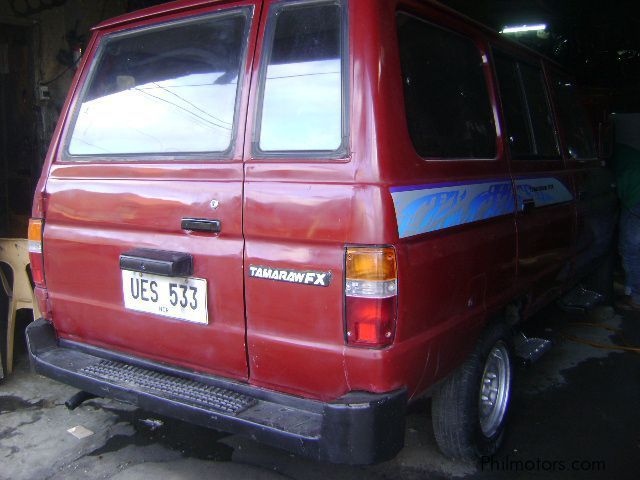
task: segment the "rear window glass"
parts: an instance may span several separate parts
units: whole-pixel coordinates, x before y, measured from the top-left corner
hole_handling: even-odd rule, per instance
[[[272,32],[261,83],[263,91],[258,150],[264,152],[293,151],[335,151],[343,144],[343,106],[341,9],[339,4],[334,2],[307,6],[274,7],[267,30]]]
[[[556,92],[558,100],[558,106],[559,114],[564,130],[568,150],[570,155],[576,159],[596,159],[596,155],[595,142],[593,129],[588,117],[586,109],[580,102],[574,86],[568,81],[560,79],[556,79]]]
[[[77,156],[93,155],[164,154],[171,153],[226,152],[230,147],[234,135],[235,115],[239,73],[244,55],[247,24],[247,17],[242,11],[231,14],[217,15],[111,37],[105,40],[100,49],[82,98],[68,146],[68,153]]]
[[[421,157],[440,158],[493,158],[496,154],[496,130],[483,67],[483,60],[480,52],[472,40],[429,24],[408,14],[398,14],[397,21],[405,104],[409,133],[416,150]]]

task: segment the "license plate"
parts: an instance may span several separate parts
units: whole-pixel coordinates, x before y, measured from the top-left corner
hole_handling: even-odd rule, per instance
[[[122,270],[123,290],[125,308],[172,318],[203,324],[208,324],[207,291],[207,280],[196,278],[168,277],[126,270]]]

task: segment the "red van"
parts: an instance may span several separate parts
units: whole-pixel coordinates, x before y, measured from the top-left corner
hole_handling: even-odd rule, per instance
[[[29,233],[33,277],[43,318],[30,325],[27,339],[35,371],[96,395],[115,398],[161,414],[231,432],[324,461],[363,464],[390,459],[403,447],[406,404],[423,395],[432,395],[434,435],[446,455],[468,458],[495,452],[503,436],[512,383],[514,334],[518,323],[590,274],[603,272],[613,232],[615,196],[611,178],[595,151],[593,135],[567,76],[558,66],[435,2],[411,0],[179,0],[107,21],[96,26],[60,118],[36,193]]]

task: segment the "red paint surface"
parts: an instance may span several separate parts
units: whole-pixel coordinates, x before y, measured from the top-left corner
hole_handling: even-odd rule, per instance
[[[261,1],[233,2],[182,1],[156,7],[100,24],[95,33],[66,103],[48,155],[34,206],[34,216],[46,215],[44,238],[45,272],[54,325],[62,337],[250,382],[255,385],[329,401],[351,390],[386,392],[406,385],[413,396],[456,368],[472,347],[483,324],[514,298],[530,298],[541,305],[558,284],[558,272],[569,264],[575,249],[577,216],[574,202],[523,217],[510,215],[399,240],[390,187],[503,178],[528,174],[557,176],[571,188],[580,166],[567,167],[567,157],[552,164],[516,164],[509,159],[504,137],[498,132],[497,158],[489,161],[426,161],[417,155],[407,133],[394,14],[400,8],[473,38],[483,53],[489,55],[489,43],[503,43],[501,38],[444,8],[427,2],[349,0],[350,155],[333,161],[292,158],[253,159],[250,147],[255,123],[257,74],[260,63],[266,13],[260,16]],[[59,150],[66,120],[101,37],[106,33],[238,5],[256,5],[242,93],[238,137],[231,161],[144,163],[62,163]],[[209,325],[203,326],[124,310],[118,255],[135,246],[193,253],[196,275],[209,281]],[[346,244],[394,245],[398,255],[398,319],[393,346],[381,350],[345,346],[343,268]],[[322,288],[248,277],[249,264],[333,272],[332,285]],[[179,228],[183,216],[221,219],[223,227],[220,235],[188,234]],[[485,68],[497,122],[502,118],[490,62]],[[213,213],[208,202],[218,199],[221,206]],[[265,13],[274,1],[264,0]],[[540,61],[524,50],[518,53]]]

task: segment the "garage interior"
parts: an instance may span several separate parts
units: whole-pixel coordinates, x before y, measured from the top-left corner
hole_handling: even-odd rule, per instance
[[[75,393],[74,389],[30,373],[23,331],[34,315],[29,309],[18,310],[13,373],[0,381],[0,479],[147,478],[298,478],[452,478],[530,478],[533,470],[551,478],[567,478],[554,462],[584,461],[582,475],[591,478],[637,478],[640,439],[640,350],[640,314],[617,311],[610,304],[583,311],[553,305],[540,312],[530,324],[530,334],[552,340],[554,347],[538,363],[518,369],[513,424],[497,465],[468,464],[451,461],[438,452],[428,418],[429,400],[418,402],[410,411],[404,451],[393,461],[370,467],[353,467],[318,464],[236,436],[201,428],[104,399],[92,400],[69,412],[63,403]],[[0,0],[0,240],[25,239],[33,196],[47,150],[78,63],[90,35],[90,27],[107,18],[164,2],[153,0]],[[514,25],[546,24],[545,30],[512,34],[512,38],[557,61],[576,77],[597,132],[599,123],[607,123],[610,113],[640,113],[640,7],[637,1],[567,0],[445,0],[445,4],[497,30]],[[0,294],[0,345],[6,345],[8,297]],[[537,469],[509,467],[509,461],[534,461]],[[79,439],[66,431],[81,425],[89,434]],[[0,262],[9,284],[14,281],[14,273]]]

